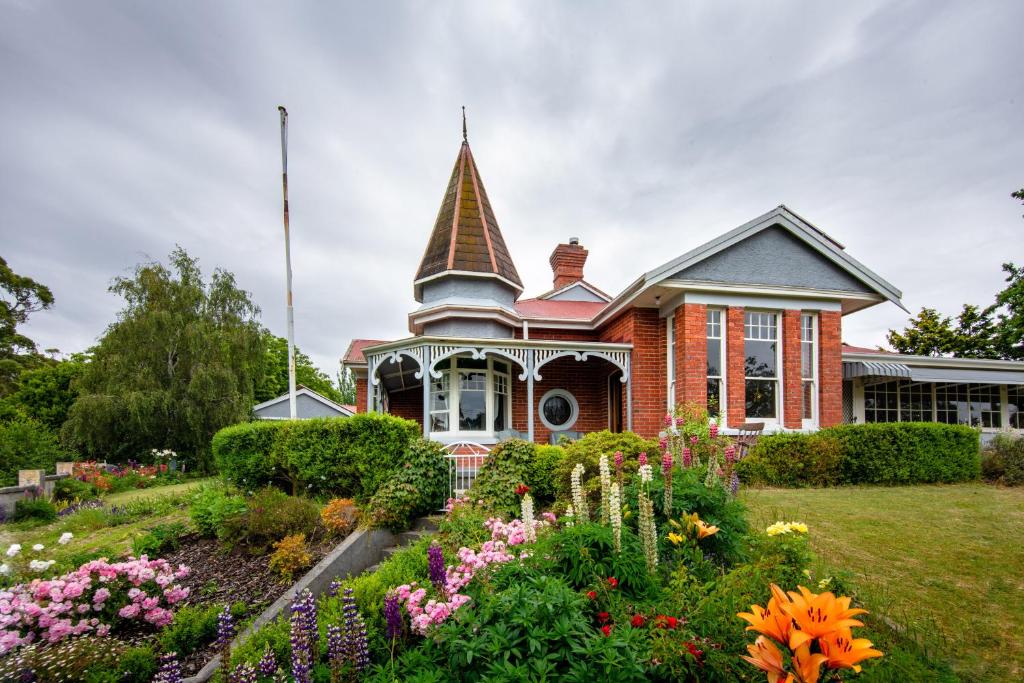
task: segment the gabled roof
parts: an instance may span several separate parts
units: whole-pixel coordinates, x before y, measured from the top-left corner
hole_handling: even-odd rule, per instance
[[[535,297],[537,299],[550,299],[577,287],[581,287],[592,293],[606,302],[610,301],[612,297],[600,289],[585,280],[579,280],[559,288],[550,290]]]
[[[350,416],[354,414],[355,410],[337,403],[317,392],[302,385],[296,386],[296,396],[304,395],[336,411],[345,416]],[[253,412],[284,402],[289,401],[289,394],[286,393],[278,397],[273,398],[253,406]]]
[[[364,349],[370,347],[389,342],[383,340],[361,339],[353,339],[350,343],[345,353],[342,358],[343,365],[358,365],[366,363],[366,359],[363,353]]]
[[[834,264],[865,284],[881,296],[902,308],[902,293],[895,287],[847,254],[839,242],[789,209],[783,204],[767,213],[716,238],[650,271],[643,276],[646,287],[655,284],[772,226],[781,226]]]
[[[533,319],[579,321],[589,321],[608,305],[604,302],[579,301],[567,300],[548,300],[537,298],[517,301],[515,305],[516,312],[523,318],[528,320]]]
[[[442,204],[414,281],[415,297],[420,301],[420,282],[447,272],[498,277],[520,292],[524,287],[506,246],[485,190],[468,143],[465,139],[461,145]]]

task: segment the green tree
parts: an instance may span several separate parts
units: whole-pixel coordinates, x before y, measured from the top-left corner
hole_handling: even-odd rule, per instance
[[[356,404],[356,389],[355,378],[351,370],[347,368],[341,368],[337,374],[337,384],[341,399],[339,402],[343,404],[352,405]]]
[[[255,385],[264,372],[265,344],[258,318],[259,310],[247,293],[237,287],[233,274],[216,268],[208,284],[204,281],[197,262],[178,246],[170,255],[168,268],[158,262],[137,265],[133,276],[114,279],[109,291],[124,297],[125,305],[94,349],[78,383],[79,392],[62,431],[65,440],[92,456],[118,460],[146,455],[151,448],[171,448],[183,456],[194,455],[201,470],[209,468],[210,437],[221,427],[246,419],[251,413]]]
[[[19,373],[27,367],[35,367],[44,360],[38,353],[34,342],[17,330],[18,326],[26,322],[30,314],[51,307],[54,300],[51,290],[29,277],[20,275],[14,272],[4,259],[0,256],[0,396],[5,396],[14,390]]]
[[[5,409],[34,418],[56,432],[60,430],[78,393],[75,383],[84,371],[87,358],[86,354],[74,354],[68,359],[56,362],[47,361],[35,368],[23,370],[18,378],[16,390],[2,401]]]
[[[17,484],[18,469],[46,469],[49,474],[53,472],[55,461],[70,459],[69,456],[61,446],[55,434],[40,422],[29,417],[19,416],[11,420],[0,422],[0,487]]]
[[[996,304],[991,310],[996,315],[995,332],[995,347],[999,356],[1007,359],[1024,360],[1024,267],[1018,267],[1013,263],[1005,263],[1001,266],[1006,275],[1006,287],[996,295]],[[1020,190],[1021,198],[1024,199],[1024,190]]]
[[[288,391],[288,359],[287,340],[265,331],[264,340],[266,346],[265,371],[255,393],[255,401],[259,403],[283,395]],[[296,370],[296,384],[304,386],[336,402],[341,402],[342,395],[332,382],[330,377],[315,366],[309,357],[303,354],[297,346],[295,350]]]
[[[927,356],[949,356],[965,358],[998,358],[994,340],[995,330],[991,317],[991,310],[965,304],[955,321],[949,316],[943,316],[934,309],[925,307],[914,317],[910,319],[907,327],[901,332],[889,330],[887,340],[890,346],[899,353]]]

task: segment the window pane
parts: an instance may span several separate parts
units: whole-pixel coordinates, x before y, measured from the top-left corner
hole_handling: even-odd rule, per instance
[[[972,425],[988,428],[1001,428],[1001,410],[1000,387],[996,385],[983,385],[971,384],[969,388],[969,395]]]
[[[814,382],[803,381],[802,402],[802,415],[803,419],[809,420],[813,419],[813,405]]]
[[[449,430],[449,398],[448,394],[450,373],[446,372],[442,373],[442,377],[431,381],[430,402],[430,431],[444,432]]]
[[[890,382],[878,383],[865,386],[864,390],[865,398],[865,422],[897,422],[899,418],[898,413],[898,384],[895,380]]]
[[[966,385],[958,384],[936,386],[936,410],[939,422],[950,424],[970,424],[970,412]]]
[[[486,422],[486,372],[459,372],[460,383],[459,388],[459,430],[464,431],[484,431]],[[460,359],[460,366],[463,359]]]
[[[1018,385],[1012,385],[1008,387],[1008,397],[1009,427],[1017,429],[1024,429],[1024,386]]]
[[[572,407],[569,401],[565,397],[558,395],[554,395],[549,397],[543,404],[542,409],[545,418],[551,425],[560,426],[567,424],[571,418],[572,414]]]
[[[755,341],[747,339],[745,343],[745,376],[750,377],[768,377],[773,378],[777,376],[777,357],[775,341]]]
[[[769,381],[763,380],[746,380],[746,414],[748,418],[776,418],[776,387],[777,383],[773,380]]]
[[[494,386],[494,411],[493,428],[495,432],[500,432],[508,428],[507,415],[508,391],[508,379],[507,375],[499,374],[495,374],[493,378]],[[498,364],[494,363],[497,369]]]
[[[709,379],[707,382],[707,406],[709,417],[720,417],[721,413],[721,380],[715,379]]]
[[[721,342],[717,339],[707,339],[707,375],[710,377],[722,377],[721,349]]]
[[[903,383],[900,388],[900,420],[906,422],[929,422],[933,421],[932,406],[932,395],[931,384],[925,383]]]

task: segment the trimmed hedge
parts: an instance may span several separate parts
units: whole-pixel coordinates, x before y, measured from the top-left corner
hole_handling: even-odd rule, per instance
[[[816,433],[785,433],[762,436],[746,458],[738,464],[738,474],[744,482],[777,486],[825,486],[841,484],[885,484],[948,483],[978,479],[980,472],[979,433],[971,427],[931,423],[881,423],[877,424],[843,425],[824,429]]]
[[[271,484],[288,488],[292,491],[354,498],[361,502],[367,501],[398,467],[420,430],[416,422],[378,413],[368,413],[342,418],[321,418],[297,421],[250,422],[221,429],[213,438],[212,448],[218,469],[228,480],[247,491],[252,491]]]

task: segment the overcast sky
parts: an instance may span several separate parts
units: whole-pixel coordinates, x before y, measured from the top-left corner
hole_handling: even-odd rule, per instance
[[[48,2],[0,0],[0,253],[14,269],[52,287],[57,303],[26,326],[40,346],[78,352],[94,344],[121,306],[106,286],[141,260],[164,259],[177,243],[199,259],[206,273],[216,265],[232,271],[261,307],[266,326],[283,336],[285,311],[277,104],[290,109],[290,184],[297,342],[331,374],[351,337],[390,339],[408,335],[406,316],[415,306],[411,284],[461,141],[460,105],[468,107],[470,141],[494,210],[529,297],[550,287],[548,255],[557,242],[576,235],[590,251],[586,277],[612,294],[646,271],[784,202],[846,245],[849,253],[902,290],[909,310],[928,305],[953,314],[963,302],[989,303],[1002,283],[1001,262],[1024,261],[1024,209],[1008,195],[1024,184],[1023,2],[836,3],[568,3],[425,2],[405,3]],[[874,346],[907,315],[885,303],[843,319],[846,342]]]

